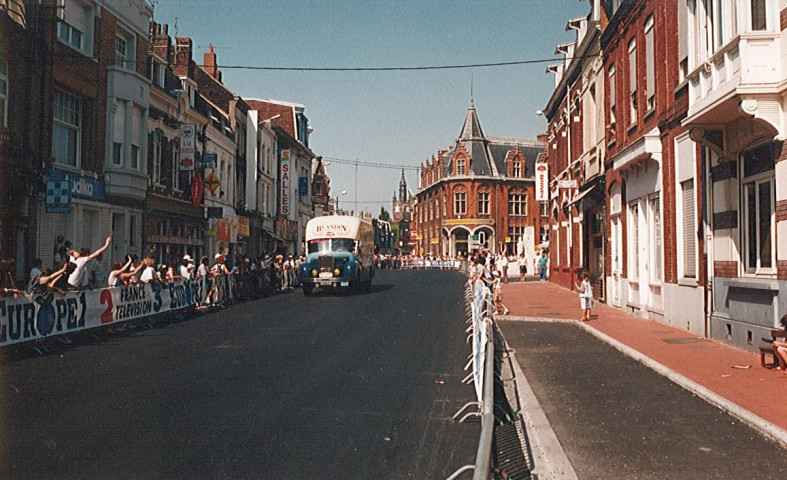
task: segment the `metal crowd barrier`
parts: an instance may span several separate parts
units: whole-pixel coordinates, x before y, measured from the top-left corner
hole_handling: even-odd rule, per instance
[[[455,480],[465,472],[473,471],[473,480],[489,480],[492,468],[492,447],[495,423],[494,408],[494,336],[492,318],[493,307],[492,294],[482,281],[478,280],[473,284],[468,284],[466,295],[469,304],[470,324],[468,330],[474,343],[470,361],[465,368],[473,367],[472,372],[464,381],[473,380],[478,401],[466,404],[453,416],[455,421],[468,407],[476,406],[478,411],[465,414],[459,421],[462,422],[471,417],[481,417],[481,429],[475,464],[462,466],[446,480]]]
[[[435,269],[458,270],[460,267],[461,262],[456,260],[449,260],[445,261],[439,260],[435,261],[425,260],[410,260],[403,262],[401,268],[408,269]]]

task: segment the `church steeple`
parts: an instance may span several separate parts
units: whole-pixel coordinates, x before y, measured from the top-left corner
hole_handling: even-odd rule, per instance
[[[404,203],[407,199],[407,187],[405,179],[404,170],[405,169],[402,169],[400,182],[399,187],[399,201]]]

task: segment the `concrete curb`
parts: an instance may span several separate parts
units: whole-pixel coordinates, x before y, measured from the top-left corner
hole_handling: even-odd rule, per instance
[[[533,460],[533,467],[531,471],[532,478],[542,480],[579,480],[559,440],[553,430],[550,423],[529,384],[525,375],[516,359],[515,350],[511,349],[499,328],[498,333],[505,343],[515,380],[520,412],[525,422],[525,430]]]
[[[585,323],[576,320],[532,317],[498,316],[503,320],[557,323],[571,323],[602,341],[608,344],[625,355],[639,362],[685,389],[748,425],[770,440],[779,445],[782,449],[787,449],[787,430],[781,428],[738,405],[654,360]]]

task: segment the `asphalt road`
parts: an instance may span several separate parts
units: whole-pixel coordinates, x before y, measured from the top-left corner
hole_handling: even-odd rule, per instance
[[[300,291],[240,304],[207,315],[127,335],[116,335],[94,343],[79,342],[62,351],[45,356],[6,360],[2,366],[0,477],[11,479],[154,479],[273,478],[364,479],[445,478],[462,465],[474,463],[479,431],[478,423],[460,424],[451,421],[452,414],[475,396],[472,387],[461,383],[469,347],[465,342],[463,275],[442,271],[379,271],[371,293],[359,295],[318,294],[306,298]]]
[[[571,324],[512,321],[497,322],[515,356],[579,479],[624,479],[653,480],[669,478],[694,479],[783,479],[787,474],[787,454],[751,428],[660,375]]]

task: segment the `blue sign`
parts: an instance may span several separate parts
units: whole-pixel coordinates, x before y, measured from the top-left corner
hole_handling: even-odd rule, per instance
[[[46,213],[69,213],[70,209],[71,208],[67,205],[46,205],[46,210],[45,208]]]
[[[308,178],[306,177],[299,177],[299,195],[300,197],[304,197],[308,195]]]
[[[46,213],[70,213],[71,193],[70,182],[66,180],[55,181],[49,180],[46,185],[46,195],[45,197]]]
[[[202,157],[200,163],[200,167],[203,168],[215,169],[217,161],[217,153],[205,153]]]
[[[67,173],[55,170],[50,171],[49,180],[55,182],[69,181],[71,197],[83,198],[98,201],[104,201],[105,195],[104,182],[88,177],[78,175],[71,173]]]
[[[49,206],[57,206],[70,205],[71,201],[71,193],[70,182],[66,180],[56,181],[49,180],[46,185],[46,192],[45,203]]]

